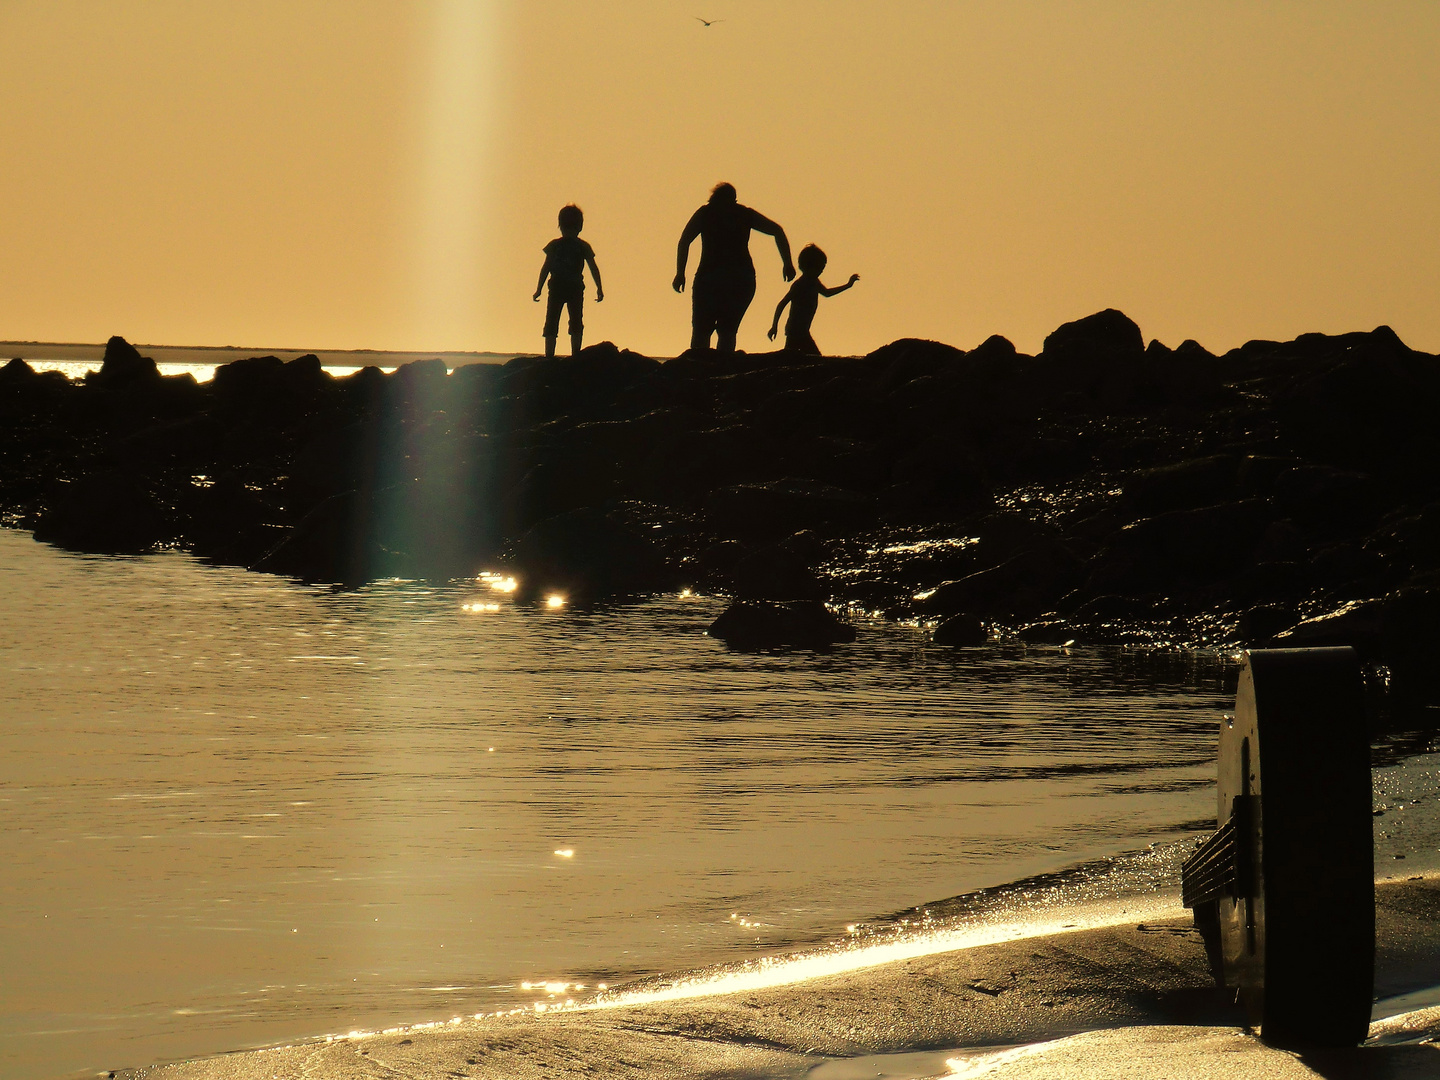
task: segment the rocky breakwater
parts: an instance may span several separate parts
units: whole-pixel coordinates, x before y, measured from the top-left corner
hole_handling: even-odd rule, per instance
[[[1059,327],[1033,357],[995,336],[968,352],[930,341],[900,340],[859,358],[689,353],[665,364],[603,343],[572,359],[523,358],[447,371],[438,360],[332,379],[314,359],[251,358],[222,367],[211,384],[164,376],[122,340],[112,338],[102,370],[77,384],[14,361],[0,370],[0,506],[7,522],[74,550],[133,552],[176,546],[216,561],[347,585],[382,576],[453,576],[509,565],[530,594],[558,589],[580,600],[689,586],[718,591],[797,623],[818,602],[935,624],[937,641],[968,644],[999,635],[1037,643],[1222,644],[1349,639],[1363,646],[1396,698],[1418,706],[1431,699],[1427,666],[1440,608],[1440,367],[1383,327],[1371,332],[1252,342],[1218,357],[1191,340],[1173,349],[1151,340],[1123,313],[1107,311]]]

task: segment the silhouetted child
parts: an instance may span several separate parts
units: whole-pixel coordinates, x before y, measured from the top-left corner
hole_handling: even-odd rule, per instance
[[[814,244],[808,244],[800,251],[796,261],[801,273],[777,306],[768,338],[773,341],[777,333],[780,316],[786,305],[791,305],[785,329],[785,349],[813,355],[820,355],[820,351],[811,334],[811,326],[818,307],[818,299],[821,295],[829,297],[849,289],[859,280],[859,274],[853,274],[845,285],[827,289],[821,282],[819,276],[827,264],[827,255]]]
[[[572,203],[559,210],[558,222],[562,235],[548,243],[543,250],[547,258],[542,266],[533,299],[538,302],[548,275],[549,285],[547,311],[543,332],[546,344],[546,357],[554,357],[561,310],[568,306],[572,355],[581,352],[583,336],[584,265],[588,265],[597,290],[597,302],[603,301],[603,287],[592,247],[579,237],[584,221],[583,211]]]

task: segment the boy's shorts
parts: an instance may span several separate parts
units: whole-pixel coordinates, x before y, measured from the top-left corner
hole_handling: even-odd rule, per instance
[[[547,309],[543,332],[544,337],[556,337],[558,333],[561,309],[568,306],[569,310],[569,334],[573,336],[583,331],[583,317],[582,313],[584,294],[583,288],[557,290],[552,287],[548,294]]]

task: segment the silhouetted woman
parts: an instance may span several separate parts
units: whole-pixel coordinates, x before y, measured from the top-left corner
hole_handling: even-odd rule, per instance
[[[738,328],[756,290],[755,272],[748,245],[752,229],[773,236],[782,259],[784,281],[791,281],[796,276],[788,242],[782,227],[756,211],[738,203],[734,186],[723,181],[712,190],[709,200],[694,213],[682,232],[677,253],[677,273],[672,284],[676,292],[684,292],[689,248],[698,235],[702,240],[701,257],[692,285],[692,349],[709,349],[712,332],[717,335],[716,347],[719,352],[734,352]]]

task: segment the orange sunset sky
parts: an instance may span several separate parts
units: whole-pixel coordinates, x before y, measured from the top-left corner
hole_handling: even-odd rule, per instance
[[[536,351],[543,312],[529,297],[561,204],[579,202],[606,283],[607,301],[587,304],[587,338],[670,356],[688,343],[689,300],[671,292],[675,243],[688,216],[718,179],[785,227],[795,247],[816,241],[830,253],[829,283],[861,273],[856,289],[822,303],[814,334],[827,353],[862,353],[900,336],[931,337],[969,348],[996,332],[1033,351],[1056,324],[1113,305],[1172,346],[1191,336],[1218,352],[1249,339],[1392,326],[1414,347],[1440,351],[1440,5],[1432,2],[920,2],[437,0],[298,0],[200,3],[195,0],[0,0],[0,339],[100,341],[114,332],[151,345]],[[752,241],[760,285],[739,343],[758,350],[783,283],[772,243]]]

